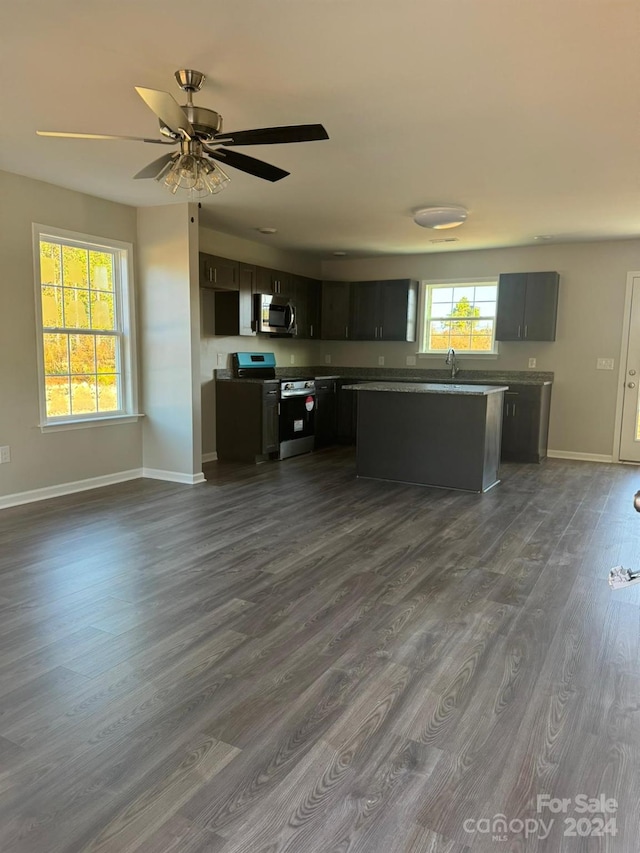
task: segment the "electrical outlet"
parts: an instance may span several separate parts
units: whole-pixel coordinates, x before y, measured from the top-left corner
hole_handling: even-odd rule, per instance
[[[411,356],[411,355],[406,357],[406,365],[409,366],[415,366],[416,364],[416,356]]]
[[[535,368],[537,363],[537,362],[536,358],[529,358],[528,361],[528,367],[531,368]]]
[[[226,353],[218,352],[217,355],[217,367],[220,368],[224,368],[226,364]]]
[[[378,366],[384,366],[384,362],[385,362],[384,356],[379,356],[378,359]]]
[[[296,355],[292,354],[290,356],[290,364],[295,364],[295,356]]]
[[[11,463],[10,446],[0,446],[0,464]]]
[[[331,364],[331,358],[332,358],[330,354],[325,354],[324,359],[324,363],[327,364]]]
[[[614,370],[614,359],[610,358],[597,358],[597,370]]]

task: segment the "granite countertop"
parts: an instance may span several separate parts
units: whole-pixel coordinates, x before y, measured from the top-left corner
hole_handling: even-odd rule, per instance
[[[508,386],[498,386],[482,384],[444,383],[428,383],[400,382],[367,382],[360,384],[342,386],[347,390],[374,392],[426,393],[431,394],[446,394],[483,396],[508,390]]]
[[[289,378],[307,379],[312,378],[328,380],[349,380],[365,382],[451,383],[450,372],[445,369],[397,368],[376,368],[336,367],[330,375],[325,367],[317,366],[276,368],[276,379]],[[456,384],[489,385],[509,385],[513,384],[538,386],[552,384],[554,377],[553,372],[533,371],[509,371],[467,370],[461,369],[456,378]],[[258,378],[238,379],[232,376],[232,372],[227,369],[215,369],[214,379],[239,382],[261,382],[266,381]]]

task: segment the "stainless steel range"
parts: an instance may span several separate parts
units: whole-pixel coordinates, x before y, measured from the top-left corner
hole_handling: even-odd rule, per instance
[[[288,377],[279,379],[279,408],[278,421],[279,443],[279,458],[282,459],[308,452],[314,449],[316,398],[315,380],[311,378]],[[245,352],[232,354],[233,375],[238,378],[271,381],[276,377],[274,353]]]
[[[314,447],[316,396],[315,379],[306,379],[289,378],[281,380],[280,386],[280,409],[279,424],[280,446],[280,458],[282,459],[312,451]]]

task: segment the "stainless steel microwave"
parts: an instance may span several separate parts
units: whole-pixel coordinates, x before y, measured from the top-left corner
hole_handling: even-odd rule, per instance
[[[269,294],[255,294],[255,326],[257,332],[291,336],[295,334],[295,327],[296,319],[294,307],[286,297]]]

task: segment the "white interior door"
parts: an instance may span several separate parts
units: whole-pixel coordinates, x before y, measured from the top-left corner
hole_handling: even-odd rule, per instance
[[[640,274],[633,276],[631,288],[631,300],[629,322],[629,335],[624,378],[620,452],[620,460],[640,463],[640,398],[639,394],[640,382]]]

